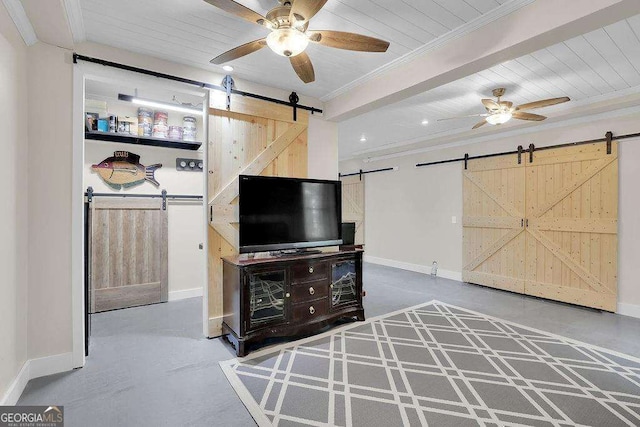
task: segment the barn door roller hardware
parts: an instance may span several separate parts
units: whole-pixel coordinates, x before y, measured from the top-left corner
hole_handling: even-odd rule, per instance
[[[252,98],[281,105],[289,106],[294,108],[294,115],[296,115],[296,109],[300,109],[308,111],[312,113],[322,113],[323,110],[289,101],[285,101],[253,93],[236,90],[227,83],[227,87],[215,85],[195,80],[180,77],[132,66],[78,54],[73,52],[73,62],[77,63],[79,60],[128,71],[165,79],[195,86],[223,92],[227,93],[227,109],[230,109],[230,95],[233,94]]]
[[[114,197],[125,198],[162,198],[162,209],[166,211],[167,200],[191,200],[202,201],[204,196],[198,195],[178,195],[168,194],[166,190],[162,190],[161,194],[138,194],[128,193],[124,194],[112,193],[95,193],[92,187],[88,187],[85,193],[86,201],[91,203],[95,197],[109,197],[116,198]]]
[[[533,163],[534,159],[533,152],[559,148],[604,142],[607,144],[607,154],[612,154],[612,144],[613,140],[620,141],[633,138],[640,138],[640,133],[628,134],[615,137],[611,131],[606,133],[604,138],[574,142],[542,147],[537,147],[533,144],[530,144],[527,151],[529,154],[529,163]],[[416,167],[421,167],[458,162],[465,162],[465,170],[467,167],[469,160],[486,158],[516,154],[518,155],[518,164],[521,164],[521,158],[524,151],[523,146],[518,146],[517,150],[513,151],[502,152],[473,156],[469,156],[467,154],[463,157],[431,162],[420,163],[416,164]]]
[[[361,169],[357,172],[345,174],[339,173],[339,178],[341,178],[353,176],[360,176],[360,180],[362,180],[363,175],[368,174],[384,172],[391,171],[396,171],[400,168],[398,167],[390,167],[386,168],[383,168],[374,170],[364,171]]]

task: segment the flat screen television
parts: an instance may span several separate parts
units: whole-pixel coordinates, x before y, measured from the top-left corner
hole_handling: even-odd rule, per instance
[[[338,245],[342,244],[341,213],[342,206],[341,181],[334,181],[256,176],[240,175],[239,180],[239,244],[241,253],[268,251],[276,251]]]

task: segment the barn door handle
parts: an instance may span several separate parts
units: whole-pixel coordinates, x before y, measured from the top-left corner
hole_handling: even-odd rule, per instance
[[[524,227],[524,219],[521,219],[521,227]]]
[[[525,225],[528,229],[529,225],[529,219],[526,219],[525,221]]]

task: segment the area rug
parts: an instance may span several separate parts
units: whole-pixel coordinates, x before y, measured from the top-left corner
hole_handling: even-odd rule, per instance
[[[576,425],[611,426],[640,425],[640,359],[621,354],[436,301],[365,321],[341,327],[320,335],[251,354],[246,358],[220,362],[229,381],[259,426],[386,426],[500,426],[505,425],[572,426]]]

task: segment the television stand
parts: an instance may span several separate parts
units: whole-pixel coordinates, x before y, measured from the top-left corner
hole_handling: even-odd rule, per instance
[[[318,249],[293,249],[289,250],[270,251],[269,256],[277,257],[296,256],[300,256],[318,254],[322,253],[322,251]]]
[[[314,333],[343,319],[365,320],[362,300],[362,250],[340,250],[279,258],[275,257],[259,259],[236,256],[223,258],[223,333],[234,346],[238,357],[246,356],[252,344],[258,344],[271,337],[294,337]]]

